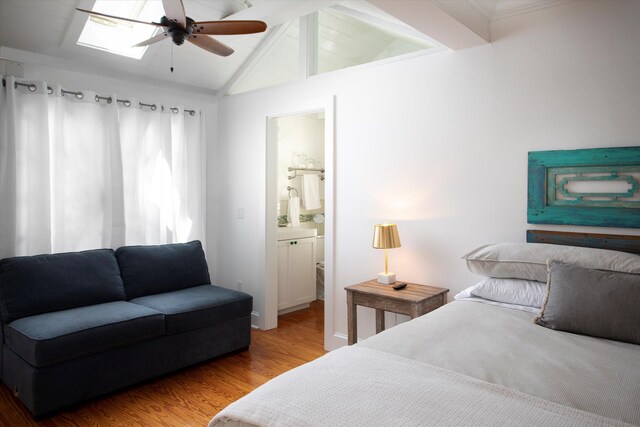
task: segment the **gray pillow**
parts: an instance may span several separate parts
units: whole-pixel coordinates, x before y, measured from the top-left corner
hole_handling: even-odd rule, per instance
[[[547,260],[554,260],[594,269],[640,274],[640,256],[628,253],[601,249],[537,243],[499,243],[480,247],[463,256],[470,272],[489,277],[502,278],[512,278],[547,282]]]
[[[594,270],[550,260],[547,296],[540,315],[535,319],[535,323],[548,328],[558,330],[636,344],[640,344],[640,275],[617,272]]]

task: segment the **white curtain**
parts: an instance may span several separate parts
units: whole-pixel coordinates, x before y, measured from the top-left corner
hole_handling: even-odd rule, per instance
[[[82,100],[71,94],[62,95],[60,86],[51,86],[54,94],[48,94],[46,82],[32,82],[36,88],[33,92],[22,86],[15,87],[15,79],[9,76],[0,99],[0,257],[70,251],[135,244],[156,244],[187,241],[197,239],[204,241],[205,234],[204,167],[205,151],[204,118],[201,112],[191,115],[178,106],[173,112],[170,108],[138,108],[138,100],[129,98],[130,107],[117,103],[115,94],[109,95],[113,102],[97,101],[95,92],[83,91]]]

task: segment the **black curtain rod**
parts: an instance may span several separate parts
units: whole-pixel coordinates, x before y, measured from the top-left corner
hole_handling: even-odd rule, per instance
[[[33,83],[24,83],[15,81],[14,84],[14,88],[21,86],[28,88],[29,92],[34,92],[37,90],[37,86]],[[84,94],[78,90],[77,92],[61,89],[62,96],[69,94],[74,96],[78,99],[84,99]],[[111,97],[95,95],[95,101],[99,102],[103,100],[110,104],[113,100]],[[154,111],[158,108],[156,104],[148,104],[139,102],[139,108],[147,107]],[[127,107],[131,107],[131,101],[127,100],[116,99],[116,102],[120,103]],[[180,111],[177,107],[168,107],[175,115]],[[184,109],[184,112],[188,113],[193,117],[195,114],[195,110]],[[53,94],[53,89],[47,85],[48,94]],[[3,87],[6,87],[6,79],[3,77],[2,82]],[[164,111],[164,106],[160,105],[162,111]]]

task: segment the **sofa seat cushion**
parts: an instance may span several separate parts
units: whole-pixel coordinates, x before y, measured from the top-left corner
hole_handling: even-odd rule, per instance
[[[164,334],[164,315],[150,308],[126,302],[120,301],[36,315],[19,319],[5,326],[5,345],[33,366],[42,367],[128,345]]]
[[[252,297],[244,293],[212,285],[204,285],[191,288],[133,299],[130,302],[151,308],[165,315],[166,331],[168,335],[201,328],[250,314],[252,310]]]

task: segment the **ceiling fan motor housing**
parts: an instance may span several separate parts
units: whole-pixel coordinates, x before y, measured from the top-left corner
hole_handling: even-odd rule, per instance
[[[165,15],[161,19],[160,24],[166,27],[166,31],[176,45],[182,45],[187,38],[190,37],[194,29],[193,25],[194,21],[188,17],[186,19],[186,28],[182,27],[179,23],[168,19]]]

